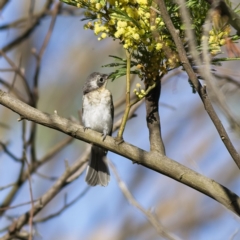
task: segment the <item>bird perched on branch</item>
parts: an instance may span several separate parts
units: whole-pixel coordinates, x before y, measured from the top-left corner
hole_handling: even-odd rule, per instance
[[[112,135],[113,118],[114,110],[112,98],[110,91],[106,89],[106,87],[108,76],[107,74],[102,74],[97,72],[93,72],[87,79],[84,85],[83,90],[83,97],[82,120],[83,124],[86,129],[90,128],[91,129],[96,131],[102,133],[103,137],[103,141],[107,135]],[[108,166],[106,160],[107,150],[97,146],[93,145],[91,149],[91,154],[89,162],[86,173],[85,181],[92,186],[98,185],[107,186],[110,180],[110,174]]]

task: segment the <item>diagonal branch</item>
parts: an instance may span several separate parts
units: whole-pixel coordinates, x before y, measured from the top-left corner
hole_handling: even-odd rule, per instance
[[[60,209],[56,212],[40,219],[35,220],[34,223],[37,224],[35,223],[45,222],[54,218],[60,215],[66,210],[73,205],[81,198],[87,193],[90,188],[88,185],[79,195],[78,193],[78,196],[74,198],[74,199],[67,203],[65,199],[64,204],[61,209]]]
[[[236,214],[240,216],[240,198],[234,193],[227,188],[216,182],[186,167],[171,159],[156,152],[147,152],[128,143],[124,142],[122,144],[118,145],[112,137],[107,136],[103,143],[101,134],[89,129],[85,132],[84,127],[69,120],[61,117],[56,114],[51,115],[40,111],[32,107],[4,92],[0,90],[0,103],[20,115],[22,119],[26,119],[59,131],[78,139],[101,147],[125,157],[133,161],[157,172],[161,173],[182,183],[214,199]],[[28,216],[29,215],[25,214],[24,217],[20,217],[22,227],[25,223]],[[39,210],[38,210],[33,214],[36,214]]]
[[[50,8],[52,3],[53,3],[53,0],[47,0],[42,10],[39,14],[37,18],[33,19],[33,20],[29,26],[24,30],[22,34],[9,43],[7,44],[2,48],[3,52],[6,52],[10,50],[16,46],[17,45],[24,41],[35,29],[38,25],[41,19],[46,16],[47,12]],[[1,57],[1,53],[0,55]]]
[[[154,214],[148,210],[147,210],[136,200],[120,177],[118,172],[115,166],[114,165],[111,161],[108,161],[109,165],[111,168],[116,178],[120,189],[129,203],[143,213],[148,220],[156,230],[158,232],[159,236],[163,237],[164,239],[173,240],[180,240],[180,238],[176,237],[166,229],[165,228],[158,220]]]
[[[21,177],[16,183],[12,184],[13,186],[11,190],[3,201],[0,205],[0,208],[7,208],[13,200],[16,194],[19,189],[28,178],[28,171],[32,174],[41,166],[51,159],[54,156],[61,150],[73,141],[73,138],[68,137],[59,143],[54,146],[48,153],[39,160],[32,163],[30,165],[28,169],[22,173]],[[0,213],[1,216],[4,212],[3,209]]]
[[[34,75],[34,84],[33,91],[34,101],[34,105],[32,106],[36,107],[37,106],[38,96],[38,87],[40,71],[41,67],[41,63],[43,55],[46,49],[51,37],[56,22],[57,14],[58,14],[60,10],[61,4],[62,3],[58,2],[54,5],[52,13],[52,17],[47,34],[46,35],[40,50],[38,54],[34,48],[34,50],[33,52],[37,62],[36,65],[36,67]]]
[[[2,11],[2,10],[9,1],[10,0],[0,0],[0,11]]]
[[[88,153],[89,155],[88,151],[86,154],[82,156],[79,160],[74,163],[73,166],[67,168],[66,170],[62,175],[48,191],[35,203],[33,207],[30,211],[32,211],[34,216],[39,212],[40,212],[42,208],[53,199],[62,188],[67,185],[66,181],[68,178],[70,176],[85,163],[88,159]],[[9,232],[2,237],[1,240],[14,239],[14,236],[18,234],[18,233],[21,229],[28,221],[30,216],[30,212],[29,211],[22,215],[15,221],[12,224],[9,228]]]
[[[215,111],[207,94],[206,90],[201,84],[198,80],[197,77],[192,68],[187,57],[186,52],[184,48],[180,38],[173,24],[169,15],[165,4],[163,0],[158,0],[158,4],[161,12],[161,15],[174,41],[176,45],[179,55],[179,57],[183,66],[195,88],[199,95],[208,114],[216,128],[220,136],[228,151],[239,168],[240,168],[240,157],[238,153],[234,147],[225,129]],[[156,9],[153,10],[157,11]]]

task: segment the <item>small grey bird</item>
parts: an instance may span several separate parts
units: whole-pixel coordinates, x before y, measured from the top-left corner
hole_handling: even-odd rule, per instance
[[[83,124],[86,129],[89,128],[103,134],[103,141],[107,135],[112,135],[113,118],[114,110],[111,92],[104,87],[106,87],[108,75],[95,72],[94,71],[87,79],[84,85],[83,90],[83,97],[82,120]],[[93,145],[91,149],[91,154],[89,162],[86,173],[85,181],[92,186],[98,185],[107,186],[110,180],[110,174],[108,166],[105,160],[107,154],[107,150],[94,145]]]

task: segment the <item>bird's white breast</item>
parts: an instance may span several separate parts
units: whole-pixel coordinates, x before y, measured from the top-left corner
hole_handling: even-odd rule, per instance
[[[110,133],[112,129],[113,121],[111,111],[111,106],[112,106],[111,102],[112,100],[110,91],[106,89],[99,89],[88,93],[83,96],[83,116],[82,114],[83,125],[96,131],[106,134],[110,134]]]

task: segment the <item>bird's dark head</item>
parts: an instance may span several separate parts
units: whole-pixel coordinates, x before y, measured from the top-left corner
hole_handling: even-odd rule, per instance
[[[86,94],[90,92],[106,86],[107,82],[108,76],[107,74],[97,73],[99,72],[92,72],[94,73],[90,74],[85,83],[83,87],[83,94]]]

